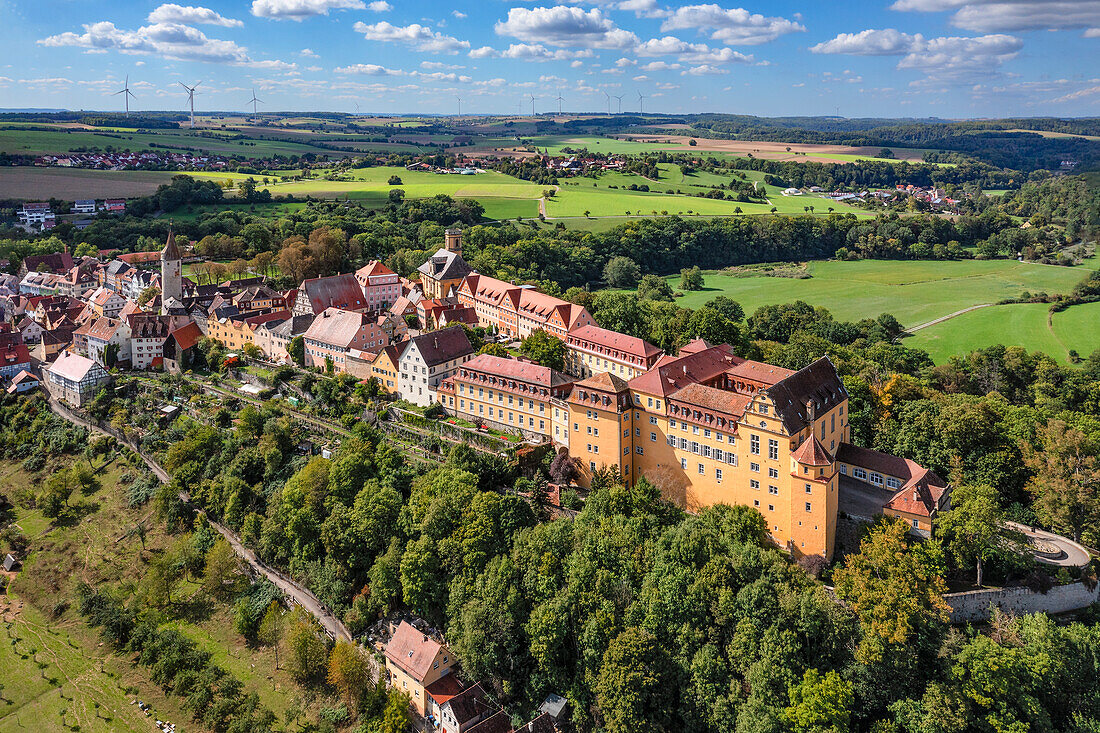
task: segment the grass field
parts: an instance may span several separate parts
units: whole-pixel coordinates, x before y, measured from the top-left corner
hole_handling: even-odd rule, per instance
[[[1100,347],[1100,302],[1074,306],[1056,314],[1048,321],[1049,304],[1027,303],[991,307],[969,312],[921,331],[904,341],[905,345],[923,349],[929,352],[937,363],[942,363],[952,356],[996,344],[1021,346],[1031,351],[1043,351],[1063,363],[1069,363],[1069,351],[1074,349],[1083,359]]]
[[[115,460],[100,473],[101,489],[87,497],[76,491],[71,503],[80,507],[81,520],[55,527],[35,509],[17,508],[17,521],[31,541],[32,550],[8,597],[0,594],[0,611],[10,636],[21,640],[0,644],[0,733],[19,730],[44,731],[80,730],[87,731],[152,731],[153,723],[130,702],[138,698],[153,706],[153,717],[178,723],[179,730],[200,730],[177,697],[167,695],[150,681],[148,668],[133,665],[130,655],[118,653],[102,643],[97,631],[88,628],[71,606],[52,619],[51,610],[59,600],[72,600],[76,582],[112,586],[140,580],[146,563],[177,538],[166,535],[148,506],[128,509],[119,480],[121,473],[135,470]],[[306,719],[314,719],[321,706],[332,703],[324,694],[307,704],[300,700],[300,691],[284,670],[275,670],[273,650],[252,648],[233,630],[233,608],[216,602],[207,611],[189,612],[185,618],[167,618],[167,622],[197,643],[242,682],[246,692],[255,691],[264,705],[281,717],[292,707],[305,707]],[[27,474],[16,462],[0,461],[0,479],[10,497],[23,488],[37,489],[53,471],[64,466],[47,466],[41,473]],[[147,526],[146,549],[129,533],[140,520]],[[184,582],[177,597],[182,600],[199,588],[194,582]]]
[[[1023,292],[1067,292],[1087,274],[1083,268],[1061,268],[1006,260],[945,262],[931,261],[887,261],[865,260],[856,262],[816,261],[807,265],[812,278],[741,277],[712,273],[705,274],[705,290],[687,293],[676,302],[685,307],[696,308],[717,295],[726,295],[741,303],[748,314],[763,305],[801,300],[828,308],[840,320],[856,320],[890,312],[907,326],[923,323],[974,305],[1018,296]],[[667,278],[675,290],[678,284],[678,275]]]
[[[501,199],[509,202],[500,209],[512,217],[518,215],[514,206],[517,201],[534,205],[526,209],[532,216],[537,215],[537,199],[542,196],[543,186],[492,171],[466,176],[407,171],[402,167],[374,167],[349,171],[348,176],[354,180],[329,181],[318,179],[260,185],[275,195],[292,194],[296,196],[313,196],[319,198],[347,198],[381,205],[386,202],[390,191],[396,188],[403,189],[407,198],[422,198],[443,194],[459,198],[477,198],[490,209],[492,200]],[[392,187],[386,182],[395,174],[403,183]]]
[[[128,198],[134,196],[143,196],[157,190],[157,186],[171,181],[173,174],[165,171],[101,171],[78,168],[39,168],[2,166],[0,170],[0,198],[38,200],[53,197],[70,200],[86,198]]]

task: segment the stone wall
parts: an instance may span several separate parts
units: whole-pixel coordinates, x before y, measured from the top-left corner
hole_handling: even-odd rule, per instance
[[[951,607],[951,623],[983,622],[988,620],[994,605],[1007,612],[1017,615],[1041,612],[1052,613],[1061,613],[1084,608],[1100,600],[1100,583],[1089,591],[1081,581],[1073,584],[1054,587],[1045,594],[1033,591],[1025,587],[1017,587],[972,591],[945,595],[945,599]]]

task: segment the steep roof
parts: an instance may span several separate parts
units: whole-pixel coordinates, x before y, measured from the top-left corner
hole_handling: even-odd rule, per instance
[[[821,357],[806,367],[766,389],[766,393],[774,402],[778,413],[788,433],[795,434],[811,423],[810,418],[806,411],[808,403],[812,403],[814,413],[819,415],[829,411],[848,398],[847,392],[834,366],[828,357]]]
[[[310,302],[311,308],[315,314],[319,314],[327,308],[334,307],[350,310],[357,310],[366,306],[364,295],[361,287],[353,274],[349,273],[344,273],[338,275],[309,279],[302,282],[298,290],[300,296],[303,292]]]
[[[482,687],[479,683],[469,687],[450,699],[446,704],[451,708],[452,714],[460,727],[467,725],[470,721],[483,716],[495,707]]]
[[[105,317],[102,317],[95,320],[90,326],[87,331],[87,335],[91,338],[107,341],[114,337],[122,325],[122,321]]]
[[[174,231],[170,230],[167,239],[166,244],[160,254],[162,260],[181,260],[182,258],[180,251],[176,244]]]
[[[384,276],[393,275],[397,274],[377,260],[372,260],[366,265],[358,269],[355,274],[360,280],[364,280],[370,277],[377,276]]]
[[[833,459],[825,448],[816,437],[811,435],[796,450],[791,457],[798,463],[809,466],[820,466],[831,465]]]
[[[457,358],[474,351],[464,330],[461,326],[453,326],[436,331],[422,334],[410,340],[418,349],[427,366],[434,366]]]
[[[425,676],[430,670],[437,655],[443,648],[441,644],[403,620],[384,650],[388,659],[411,675],[416,680],[422,683]]]
[[[136,313],[130,315],[127,319],[131,329],[131,337],[140,339],[167,338],[170,331],[170,325],[168,317],[154,314]]]
[[[913,460],[899,457],[872,449],[864,448],[848,443],[839,443],[835,460],[897,478],[902,481],[902,488],[910,486],[923,479],[932,485],[944,487],[948,484],[931,470],[925,468]]]
[[[731,391],[716,388],[697,383],[693,383],[669,394],[668,399],[706,410],[712,410],[738,418],[744,414],[746,408],[751,401],[750,397]]]
[[[375,321],[361,313],[344,310],[337,308],[327,308],[320,314],[316,316],[307,330],[304,334],[305,338],[317,341],[326,344],[345,348],[350,345],[365,325]]]
[[[102,370],[96,362],[70,351],[63,351],[49,368],[51,373],[75,382],[80,382],[91,372],[97,369]]]
[[[585,379],[579,381],[575,383],[575,387],[606,391],[617,394],[628,390],[629,386],[626,380],[606,372],[599,372]]]
[[[934,485],[930,482],[927,476],[921,476],[910,484],[898,490],[883,507],[897,511],[920,516],[932,516],[940,507],[941,502],[947,491],[946,487]]]
[[[309,328],[316,316],[312,314],[306,314],[302,315],[295,315],[283,321],[272,329],[272,332],[280,338],[291,339],[296,336],[304,334]]]
[[[667,356],[661,357],[653,368],[629,382],[631,389],[650,394],[665,396],[690,384],[709,381],[718,377],[730,367],[743,361],[740,357],[736,356],[728,345],[719,345],[678,357]]]
[[[416,269],[422,276],[438,280],[451,280],[460,279],[468,275],[472,270],[458,253],[449,251],[445,248],[441,248]]]
[[[646,361],[661,354],[661,350],[654,345],[642,339],[617,332],[594,325],[584,325],[570,333],[568,339],[571,344],[575,340],[581,340],[593,343],[608,349],[616,350],[642,359]]]
[[[192,321],[180,327],[173,329],[169,335],[176,342],[180,349],[186,350],[194,346],[203,336],[201,329],[195,322]]]
[[[43,264],[47,270],[53,272],[63,272],[73,268],[73,261],[71,255],[67,252],[56,253],[41,255],[29,255],[23,259],[23,266],[29,271],[37,271]]]
[[[510,716],[502,710],[489,717],[469,729],[464,733],[513,733],[513,729]]]

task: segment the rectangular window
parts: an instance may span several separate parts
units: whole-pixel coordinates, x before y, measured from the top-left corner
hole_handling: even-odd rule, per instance
[[[712,451],[711,447],[707,445],[702,445],[704,457],[708,458],[712,458]]]
[[[759,464],[754,462],[750,462],[750,471],[753,472],[759,472],[760,470],[760,466]]]
[[[768,506],[768,510],[770,511],[774,511],[774,505],[770,504]]]
[[[886,477],[886,487],[895,489],[900,488],[900,482],[898,479],[891,477]]]
[[[700,463],[698,465],[698,473],[701,475],[705,475],[705,469],[704,464]]]
[[[588,425],[590,426],[586,426],[587,434],[591,435],[592,433],[592,426]]]
[[[760,414],[767,415],[769,411],[769,407],[765,404],[761,404],[760,406],[759,404],[759,410]]]
[[[649,420],[650,424],[655,425],[657,425],[657,418],[654,416],[650,416]]]
[[[760,504],[759,500],[754,500],[753,503],[754,507],[759,507],[760,505]]]
[[[704,437],[709,438],[711,437],[711,430],[709,429],[705,429],[704,432]]]
[[[812,507],[810,502],[806,502],[805,505],[805,510],[806,512],[810,512],[812,511]]]
[[[876,473],[870,473],[870,482],[875,485],[879,486],[883,486],[883,478],[880,474]]]
[[[687,465],[686,459],[682,458],[681,461],[681,468],[686,471],[686,463]]]
[[[699,433],[699,427],[697,426],[692,426],[692,433],[696,435],[700,434]]]
[[[635,436],[639,437],[641,436],[641,432],[640,427],[636,427],[635,430]]]
[[[812,493],[812,488],[811,484],[805,484],[805,493],[809,494]]]
[[[723,450],[715,448],[714,451],[714,459],[720,462],[724,461],[725,455]]]
[[[579,431],[579,425],[578,423],[574,423],[574,431]]]
[[[643,446],[639,445],[635,447],[635,452],[639,455],[643,455],[644,451]]]
[[[755,490],[759,490],[760,486],[760,484],[758,480],[750,480],[750,488]]]
[[[719,483],[722,481],[723,477],[723,470],[719,468],[717,469],[716,470],[716,479]]]
[[[778,487],[773,485],[769,485],[769,494],[778,496],[779,492]]]
[[[667,439],[667,444],[670,446],[675,448],[676,444],[676,438],[673,436],[668,436]]]
[[[654,442],[657,440],[657,436],[656,432],[651,432],[650,435],[651,441]]]
[[[769,467],[768,471],[769,475],[769,478],[778,478],[778,469],[777,469],[773,467]]]
[[[679,441],[679,446],[681,450],[687,450],[688,448],[688,441],[684,438],[680,438]]]
[[[860,467],[856,467],[853,472],[854,477],[863,480],[867,480],[867,474],[866,470]]]
[[[769,439],[768,444],[768,455],[769,459],[774,460],[778,460],[779,455],[778,446],[778,441],[774,439]]]
[[[736,466],[738,464],[738,460],[737,455],[731,451],[726,453],[726,461],[728,464]]]
[[[750,453],[756,455],[760,455],[760,441],[759,436],[755,435],[750,436]]]

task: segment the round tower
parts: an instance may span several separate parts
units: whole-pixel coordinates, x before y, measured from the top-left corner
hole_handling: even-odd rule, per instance
[[[182,301],[182,256],[176,244],[174,233],[170,230],[165,247],[161,252],[161,314],[167,314],[167,304],[170,299]]]

